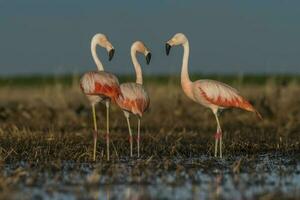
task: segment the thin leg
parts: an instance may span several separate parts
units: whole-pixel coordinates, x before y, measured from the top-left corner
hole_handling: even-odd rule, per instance
[[[109,131],[110,133],[109,128],[109,110],[110,102],[108,101],[106,101],[106,115],[107,125],[106,123],[107,127],[107,133],[106,137],[107,151],[107,159],[109,162],[110,158],[110,151],[109,144],[110,146],[109,135]]]
[[[222,158],[222,133],[221,128],[219,132],[220,132],[220,140],[219,138],[220,142],[219,144],[220,146],[220,158]]]
[[[141,120],[142,119],[138,118],[138,134],[137,139],[138,153],[138,158],[140,155],[140,126]]]
[[[93,117],[94,129],[94,135],[93,133],[94,138],[94,142],[93,157],[93,161],[97,160],[96,159],[96,152],[97,140],[97,136],[98,132],[97,129],[96,114],[95,110],[95,106],[93,103],[92,108]]]
[[[216,136],[215,137],[215,151],[214,156],[217,157],[218,141],[218,140]],[[217,133],[216,132],[216,134],[217,134]]]
[[[130,128],[129,113],[128,112],[124,112],[126,118],[129,131],[130,139],[129,137],[130,145],[130,155],[132,158],[133,154],[133,141],[131,127]]]
[[[222,158],[222,132],[220,124],[218,117],[218,112],[214,112],[215,117],[217,122],[217,136],[219,141],[220,141],[219,145],[221,146],[219,146],[220,152],[220,158]]]

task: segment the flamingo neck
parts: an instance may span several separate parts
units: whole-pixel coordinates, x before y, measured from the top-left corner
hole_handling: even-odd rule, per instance
[[[189,77],[188,71],[188,67],[189,51],[189,44],[187,40],[184,44],[183,42],[184,52],[182,65],[181,78],[181,82],[182,88],[185,94],[190,98],[194,100],[194,98],[192,88],[192,83]]]
[[[182,44],[184,49],[183,59],[182,63],[181,78],[181,83],[184,84],[191,83],[191,81],[189,77],[188,70],[189,51],[189,44],[188,40]]]
[[[136,51],[133,47],[133,49],[131,49],[131,56],[132,62],[134,66],[136,74],[136,83],[140,84],[144,84],[143,83],[142,73],[141,66],[138,61],[136,55]]]
[[[104,71],[103,65],[102,64],[99,58],[98,58],[96,50],[97,44],[96,40],[93,39],[91,43],[91,50],[92,56],[97,67],[99,71]]]

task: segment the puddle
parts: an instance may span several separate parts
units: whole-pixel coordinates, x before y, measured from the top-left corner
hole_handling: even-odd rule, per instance
[[[221,160],[205,156],[197,158],[183,159],[178,158],[171,160],[164,159],[160,160],[131,160],[127,158],[111,163],[97,163],[99,164],[69,162],[41,164],[21,162],[17,163],[5,164],[2,167],[1,178],[7,185],[13,199],[117,199],[228,199],[254,199],[268,194],[278,198],[282,197],[287,198],[300,197],[300,168],[299,155],[261,154],[262,155],[229,157]],[[1,192],[6,192],[3,188]]]

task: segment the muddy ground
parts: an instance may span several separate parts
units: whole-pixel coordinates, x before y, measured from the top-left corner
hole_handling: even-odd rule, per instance
[[[300,90],[299,79],[290,79],[282,81],[269,77],[259,83],[237,79],[223,80],[238,89],[243,96],[249,99],[262,115],[265,120],[259,121],[254,114],[236,109],[223,111],[220,118],[224,134],[224,159],[213,159],[214,137],[216,123],[212,112],[186,98],[181,90],[178,78],[173,78],[162,81],[146,79],[145,84],[151,99],[150,110],[143,116],[142,123],[141,157],[136,159],[136,143],[134,144],[135,158],[128,157],[129,153],[128,131],[123,113],[115,106],[111,106],[111,161],[107,162],[105,154],[105,106],[100,104],[97,108],[98,126],[100,127],[96,162],[91,162],[93,143],[91,109],[86,99],[79,90],[77,77],[69,83],[58,81],[48,83],[40,82],[27,84],[22,82],[17,84],[3,81],[0,90],[0,198],[5,199],[39,199],[43,198],[60,199],[205,199],[295,199],[300,198]],[[134,134],[137,122],[135,117],[131,117]]]

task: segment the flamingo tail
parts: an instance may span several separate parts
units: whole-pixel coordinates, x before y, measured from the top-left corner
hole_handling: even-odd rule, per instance
[[[263,118],[261,114],[256,110],[254,111],[257,117],[261,120],[263,120]]]
[[[246,100],[244,99],[242,103],[237,107],[240,107],[242,109],[255,113],[258,119],[263,120],[263,118],[261,114]]]

